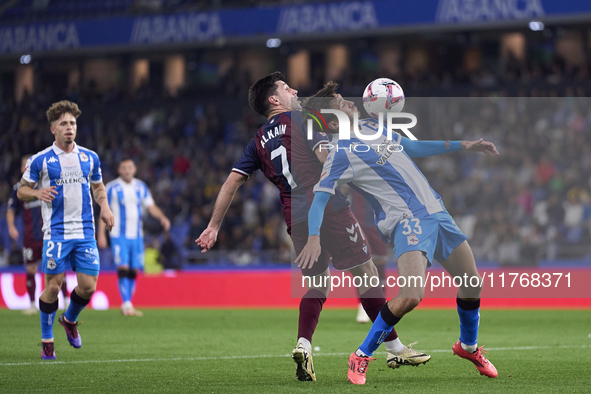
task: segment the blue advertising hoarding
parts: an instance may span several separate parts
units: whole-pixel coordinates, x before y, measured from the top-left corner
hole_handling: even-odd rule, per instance
[[[469,25],[482,27],[519,21],[555,19],[575,17],[591,19],[591,0],[558,1],[554,0],[424,0],[418,1],[378,0],[329,3],[315,3],[292,6],[234,9],[215,11],[129,17],[119,17],[24,25],[0,25],[0,56],[63,50],[123,47],[139,47],[147,45],[194,44],[214,43],[219,41],[230,42],[241,39],[260,39],[272,37],[295,38],[317,37],[319,33],[328,34],[371,34],[405,28],[439,28]]]

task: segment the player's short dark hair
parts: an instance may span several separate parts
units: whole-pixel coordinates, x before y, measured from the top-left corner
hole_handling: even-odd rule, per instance
[[[328,109],[329,107],[336,108],[336,100],[331,100],[328,98],[334,98],[340,85],[333,81],[329,81],[321,89],[308,99],[306,101],[303,106],[304,109],[310,109],[320,113],[322,109]],[[335,114],[322,114],[323,117],[327,124],[333,121],[339,121]],[[322,131],[316,122],[312,122],[314,131]],[[308,118],[312,118],[308,115],[305,115],[304,120],[304,125]]]
[[[130,156],[122,156],[119,161],[119,167],[123,162],[128,161],[132,161],[135,165],[135,163],[134,159]]]
[[[71,102],[67,100],[63,100],[52,104],[46,113],[49,123],[51,124],[61,118],[62,114],[69,113],[76,118],[78,118],[82,112],[81,111],[76,103]]]
[[[267,116],[270,108],[268,100],[269,97],[276,93],[277,89],[276,81],[281,81],[285,82],[286,80],[285,76],[280,72],[276,71],[258,80],[249,88],[248,99],[249,105],[252,110],[261,115]]]

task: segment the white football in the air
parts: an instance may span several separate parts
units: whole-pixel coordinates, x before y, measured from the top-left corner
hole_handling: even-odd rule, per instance
[[[379,113],[396,112],[402,111],[405,101],[404,92],[398,83],[391,79],[385,78],[378,78],[367,85],[363,94],[363,105],[368,114],[378,120]]]

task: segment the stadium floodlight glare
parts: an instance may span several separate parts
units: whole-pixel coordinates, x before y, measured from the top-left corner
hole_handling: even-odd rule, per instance
[[[31,55],[28,54],[26,55],[21,56],[20,61],[21,64],[29,64],[31,61]]]
[[[544,30],[544,26],[543,22],[539,21],[530,21],[529,24],[529,28],[533,31],[542,31]]]
[[[281,39],[277,38],[271,38],[267,40],[266,45],[269,48],[277,48],[281,46]]]

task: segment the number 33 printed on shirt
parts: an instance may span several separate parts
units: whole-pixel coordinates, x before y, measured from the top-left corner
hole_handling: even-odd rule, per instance
[[[403,219],[398,223],[403,224],[404,228],[402,232],[403,235],[408,235],[412,232],[413,232],[418,235],[422,233],[422,229],[420,225],[420,219],[418,218],[414,218],[410,219]],[[411,223],[413,225],[414,229],[411,227]]]

